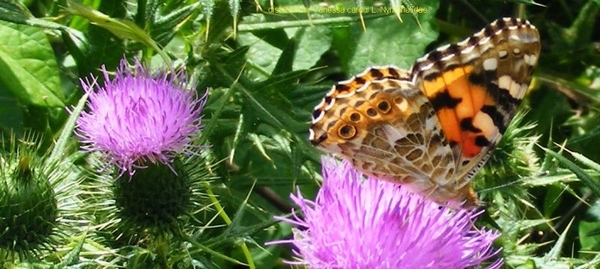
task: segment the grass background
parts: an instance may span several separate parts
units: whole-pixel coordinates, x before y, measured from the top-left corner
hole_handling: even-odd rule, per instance
[[[291,209],[289,194],[300,187],[305,197],[313,197],[318,189],[320,177],[320,153],[309,144],[307,134],[312,109],[336,81],[345,79],[373,65],[394,65],[408,69],[417,57],[441,45],[462,40],[497,18],[511,16],[529,19],[541,32],[542,51],[531,89],[517,117],[489,162],[474,180],[475,189],[488,204],[486,215],[478,224],[499,228],[503,235],[496,245],[503,248],[507,268],[593,268],[600,262],[600,205],[597,198],[600,193],[600,26],[598,0],[500,1],[442,1],[428,0],[392,1],[296,0],[270,1],[228,0],[112,1],[90,0],[80,2],[43,0],[13,1],[2,0],[0,5],[0,131],[5,135],[33,130],[45,138],[39,152],[51,149],[70,117],[65,108],[72,108],[83,95],[78,79],[98,74],[101,64],[114,71],[122,57],[137,57],[155,69],[170,63],[177,69],[184,68],[200,93],[209,90],[208,102],[204,110],[202,142],[212,146],[205,152],[209,156],[212,180],[208,188],[219,199],[195,215],[202,223],[187,242],[176,236],[165,241],[137,243],[114,248],[90,231],[69,235],[68,243],[29,263],[48,268],[58,260],[64,261],[59,267],[122,267],[135,268],[147,266],[181,268],[283,268],[282,259],[291,259],[290,249],[279,246],[264,247],[265,242],[291,237],[291,226],[273,222],[273,215],[286,215]],[[424,12],[395,14],[377,8],[401,5],[417,7]],[[68,153],[77,154],[77,139],[70,137]],[[80,156],[75,165],[84,164],[86,156]]]

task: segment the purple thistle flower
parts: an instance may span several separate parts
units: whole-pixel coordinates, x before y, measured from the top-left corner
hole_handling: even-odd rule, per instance
[[[183,71],[170,75],[163,73],[154,76],[136,59],[134,71],[129,69],[127,60],[123,58],[113,80],[109,79],[109,73],[103,65],[102,72],[104,76],[104,86],[99,85],[94,77],[81,81],[82,87],[89,95],[87,111],[83,111],[77,121],[77,135],[83,143],[82,149],[89,152],[100,151],[109,162],[116,165],[123,174],[126,170],[132,176],[136,169],[145,167],[144,162],[169,164],[178,153],[190,152],[191,143],[194,136],[201,128],[200,112],[206,102],[206,94],[199,98],[194,89],[189,86]]]
[[[499,233],[484,229],[478,229],[473,226],[475,219],[481,212],[454,210],[440,206],[395,184],[379,180],[363,180],[361,173],[355,170],[344,160],[340,165],[331,159],[323,159],[323,184],[314,202],[303,197],[299,191],[291,198],[300,208],[304,217],[299,217],[295,212],[292,219],[278,217],[277,219],[296,225],[293,239],[276,241],[268,244],[283,244],[290,243],[295,246],[294,254],[299,259],[287,263],[307,266],[311,268],[464,268],[477,266],[499,254],[500,249],[492,249],[492,242],[499,237]],[[504,262],[501,258],[489,263],[487,268],[500,268]]]

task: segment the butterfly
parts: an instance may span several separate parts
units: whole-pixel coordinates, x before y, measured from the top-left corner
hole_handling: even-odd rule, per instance
[[[506,130],[529,86],[534,68],[537,64],[541,48],[539,33],[536,28],[526,20],[515,18],[501,18],[461,42],[440,47],[420,57],[408,71],[394,66],[372,67],[348,80],[335,84],[313,111],[309,139],[313,145],[322,150],[348,160],[355,168],[372,177],[400,184],[436,202],[458,208],[471,208],[482,204],[471,187],[471,180],[485,163]]]

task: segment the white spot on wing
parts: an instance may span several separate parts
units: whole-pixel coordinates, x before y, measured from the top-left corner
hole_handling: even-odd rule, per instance
[[[469,38],[466,39],[456,44],[461,47],[462,47],[468,44],[468,42]]]
[[[451,59],[455,56],[454,54],[451,54],[447,55],[441,58],[442,61],[447,61]]]
[[[324,106],[325,102],[325,99],[322,99],[320,103],[314,107],[314,110],[320,109],[319,108]]]
[[[478,37],[484,35],[485,29],[483,29],[473,35],[474,36]]]
[[[429,54],[427,54],[417,59],[417,62],[423,62],[427,61],[427,60],[429,56]]]
[[[530,65],[533,66],[535,66],[537,62],[537,56],[534,54],[530,54],[532,55],[524,55],[526,56],[525,58],[525,62]]]
[[[362,92],[368,89],[371,84],[373,83],[371,82],[366,82],[365,84],[356,90],[356,92]]]
[[[331,96],[336,92],[336,88],[334,85],[327,94],[326,92],[326,96]],[[351,80],[346,80],[348,81],[343,81],[337,84],[343,84],[341,83],[348,82],[348,84]]]
[[[517,99],[521,99],[523,96],[522,85],[518,83],[513,81],[513,83],[510,88],[510,95],[515,98]]]
[[[480,46],[481,45],[487,44],[490,40],[490,37],[487,36],[483,38],[479,41]]]
[[[481,130],[486,138],[490,141],[499,131],[498,127],[496,126],[495,125],[491,117],[487,114],[483,112],[479,111],[475,116],[473,119],[473,126]]]
[[[420,67],[421,72],[422,71],[426,71],[432,68],[434,64],[435,63],[431,62],[426,65]]]
[[[401,102],[398,104],[395,105],[403,112],[405,112],[408,108],[408,102],[407,100],[403,98]]]
[[[501,76],[498,80],[498,85],[501,89],[508,90],[510,94],[513,98],[520,99],[523,97],[522,85],[516,82],[508,75],[503,75],[505,76]]]
[[[437,51],[441,51],[442,52],[446,50],[450,47],[450,44],[448,44],[443,46],[442,46],[436,49]]]
[[[357,92],[353,91],[348,91],[347,93],[343,94],[338,94],[336,98],[347,98],[352,96]]]
[[[334,105],[336,101],[336,98],[331,98],[331,102],[325,107],[325,110],[327,110],[331,109]]]
[[[314,124],[321,120],[324,116],[325,112],[323,111],[321,111],[321,112],[317,118],[313,118],[312,123],[313,124]]]
[[[511,85],[514,81],[512,79],[509,75],[504,75],[500,77],[499,76],[498,82],[498,86],[502,89],[509,90]]]
[[[492,71],[497,69],[498,62],[497,59],[493,58],[490,58],[483,61],[483,65],[484,69],[488,71]]]
[[[355,77],[352,78],[338,82],[337,84],[342,84],[340,85],[349,84],[354,81]],[[335,86],[333,87],[331,92],[334,92],[335,90]]]
[[[461,51],[461,54],[468,54],[472,52],[474,50],[475,46],[470,46],[466,48]]]

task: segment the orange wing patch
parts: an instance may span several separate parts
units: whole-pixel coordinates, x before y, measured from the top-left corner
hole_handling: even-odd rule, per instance
[[[539,35],[535,27],[525,21],[513,18],[506,18],[496,21],[464,41],[440,48],[419,59],[412,70],[412,74],[420,77],[421,89],[431,101],[439,118],[445,135],[455,149],[458,164],[467,163],[467,169],[475,168],[478,162],[487,160],[483,153],[489,153],[495,147],[514,115],[519,104],[525,93],[540,51]],[[476,164],[468,164],[472,160]]]
[[[473,66],[464,66],[445,71],[438,77],[430,81],[423,81],[422,85],[422,89],[430,100],[437,112],[436,113],[441,122],[442,128],[446,137],[450,142],[462,148],[462,155],[469,158],[474,157],[482,151],[482,147],[488,145],[484,141],[480,141],[481,145],[477,145],[478,134],[481,130],[473,126],[471,121],[482,108],[486,99],[486,89],[480,86],[471,84],[468,79],[473,70]]]

